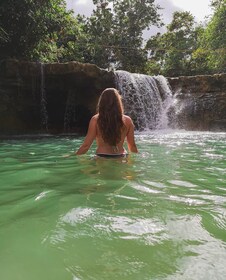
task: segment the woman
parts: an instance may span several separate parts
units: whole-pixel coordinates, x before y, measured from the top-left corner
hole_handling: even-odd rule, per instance
[[[130,117],[123,114],[123,107],[120,95],[116,89],[112,88],[106,88],[102,93],[99,99],[97,107],[97,114],[93,116],[90,121],[88,131],[84,141],[76,153],[78,155],[85,154],[89,149],[95,138],[97,143],[96,155],[102,157],[124,157],[127,153],[123,145],[126,138],[129,152],[137,153],[138,151],[135,143],[134,136],[134,126],[132,121]]]

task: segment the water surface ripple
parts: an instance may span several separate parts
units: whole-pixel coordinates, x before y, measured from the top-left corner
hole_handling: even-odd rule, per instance
[[[95,144],[87,155],[64,157],[68,153],[73,153],[81,143],[82,138],[62,137],[37,139],[1,140],[0,145],[0,260],[0,271],[1,279],[12,280],[18,279],[29,280],[105,280],[121,279],[164,280],[226,280],[226,133],[217,133],[174,131],[140,133],[136,135],[139,150],[139,154],[130,156],[127,160],[98,159],[94,158]]]

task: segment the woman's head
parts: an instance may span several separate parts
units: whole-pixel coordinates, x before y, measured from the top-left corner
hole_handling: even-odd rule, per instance
[[[114,88],[107,88],[102,92],[98,102],[97,109],[98,114],[99,112],[98,123],[98,128],[100,129],[101,135],[104,141],[109,144],[113,146],[115,146],[120,142],[121,138],[121,131],[124,125],[122,117],[123,115],[123,110],[124,112],[123,106],[119,92]]]
[[[99,114],[107,112],[110,110],[111,112],[114,111],[115,111],[122,115],[124,110],[123,107],[120,94],[119,93],[115,88],[106,88],[101,94],[98,102],[97,109],[97,110]]]

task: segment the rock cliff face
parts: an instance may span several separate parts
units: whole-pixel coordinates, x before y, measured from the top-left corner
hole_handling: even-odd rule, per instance
[[[226,74],[218,74],[216,75],[211,75],[169,78],[168,79],[174,94],[174,106],[173,110],[175,114],[175,122],[174,126],[190,130],[203,130],[222,131],[226,131]]]
[[[55,134],[62,133],[85,132],[90,118],[95,112],[98,98],[103,89],[107,87],[116,87],[115,82],[115,76],[113,72],[101,69],[94,65],[75,62],[48,64],[31,63],[14,60],[0,61],[0,135],[50,133]],[[167,78],[170,84],[174,95],[174,105],[171,109],[171,126],[176,127],[193,130],[207,130],[226,131],[226,74],[220,74],[222,75]]]
[[[0,107],[0,135],[7,134],[42,133],[67,133],[78,132],[87,129],[87,125],[91,116],[95,111],[97,101],[100,94],[104,88],[114,86],[114,74],[99,68],[95,65],[72,62],[60,64],[47,64],[43,65],[38,63],[20,62],[16,60],[0,61],[0,96],[1,100]]]

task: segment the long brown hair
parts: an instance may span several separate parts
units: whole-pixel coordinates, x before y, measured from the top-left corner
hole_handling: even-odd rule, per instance
[[[104,141],[105,142],[113,146],[115,146],[120,142],[121,138],[121,133],[124,126],[123,120],[123,116],[124,110],[120,95],[118,91],[114,88],[106,88],[102,93],[99,99],[97,107],[97,111],[99,114],[97,122],[98,127],[100,131],[102,137]]]

